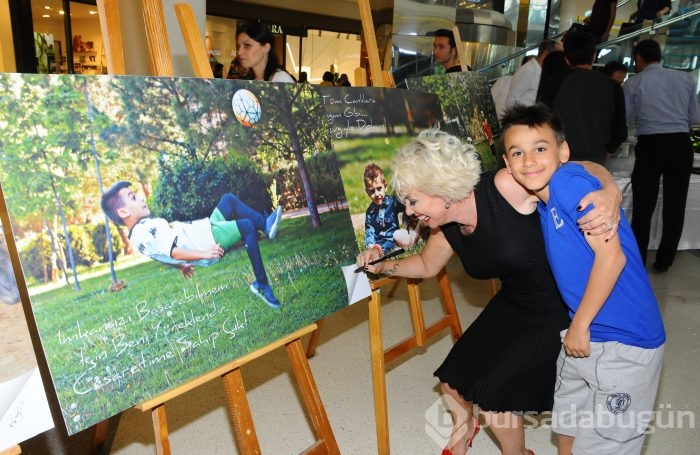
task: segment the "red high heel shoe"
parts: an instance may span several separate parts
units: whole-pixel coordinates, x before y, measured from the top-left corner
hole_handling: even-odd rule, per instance
[[[466,442],[466,444],[467,450],[472,447],[472,444],[474,439],[479,432],[480,430],[480,424],[479,420],[475,416],[474,421],[474,427],[473,432],[471,436]],[[442,452],[442,455],[452,455],[450,448],[445,447]]]

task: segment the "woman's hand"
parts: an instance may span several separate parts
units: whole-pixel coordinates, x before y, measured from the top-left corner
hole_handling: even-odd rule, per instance
[[[376,274],[380,273],[381,267],[383,263],[379,263],[374,265],[369,265],[369,263],[378,259],[381,257],[381,254],[377,248],[371,247],[357,255],[356,262],[357,267],[364,267],[365,272],[367,272]]]
[[[589,193],[579,202],[579,210],[583,210],[588,206],[592,204],[593,208],[578,220],[579,227],[588,235],[604,235],[606,241],[612,238],[616,235],[620,220],[620,208],[622,200],[622,196],[618,188],[603,189]]]

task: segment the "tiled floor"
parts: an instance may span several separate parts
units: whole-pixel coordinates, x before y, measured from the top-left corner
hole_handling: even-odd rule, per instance
[[[645,455],[691,454],[700,452],[700,432],[695,429],[695,415],[700,409],[698,386],[700,338],[700,251],[682,251],[675,264],[665,275],[651,274],[651,280],[660,304],[668,333],[665,362],[657,403],[657,417],[654,433],[647,437]],[[371,454],[377,452],[368,338],[367,304],[359,303],[332,316],[325,323],[316,356],[309,361],[342,454]],[[391,363],[387,374],[391,446],[393,454],[438,454],[440,448],[425,429],[436,425],[426,414],[440,396],[432,373],[452,345],[449,334],[446,330],[432,340],[429,346],[406,355]],[[246,365],[242,370],[263,454],[297,454],[312,443],[313,437],[294,384],[289,362],[284,351],[278,350]],[[239,454],[229,422],[221,381],[212,381],[170,402],[166,405],[171,447],[174,454]],[[112,449],[113,454],[126,455],[155,454],[155,446],[150,414],[131,409],[123,414]],[[449,270],[463,328],[469,325],[488,298],[488,284],[467,278],[453,261]],[[405,338],[411,326],[404,290],[382,307],[386,345]],[[551,431],[546,425],[526,430],[527,445],[541,455],[556,454]],[[421,287],[427,321],[438,316],[439,305],[434,280],[427,280]],[[489,455],[500,453],[493,437],[487,430],[477,436],[470,454]]]

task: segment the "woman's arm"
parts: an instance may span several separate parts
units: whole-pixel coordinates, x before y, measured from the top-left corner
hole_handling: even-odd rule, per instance
[[[580,163],[586,170],[600,181],[603,189],[589,193],[578,203],[581,210],[592,204],[593,208],[585,215],[578,220],[579,226],[581,229],[592,235],[604,235],[603,240],[608,240],[616,235],[618,226],[620,219],[620,209],[622,201],[622,193],[611,175],[606,168],[599,164],[585,161]],[[612,229],[608,228],[612,225]]]
[[[395,261],[389,260],[373,265],[366,265],[380,257],[379,252],[374,248],[370,248],[359,254],[356,261],[357,266],[365,266],[365,271],[376,274],[384,274],[392,276],[399,276],[409,278],[425,278],[435,276],[445,266],[452,255],[453,251],[440,229],[433,229],[421,253]]]

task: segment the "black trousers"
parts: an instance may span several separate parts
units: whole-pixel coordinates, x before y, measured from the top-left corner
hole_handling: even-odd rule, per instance
[[[650,234],[652,216],[657,203],[660,179],[663,175],[662,235],[656,258],[656,265],[664,268],[672,265],[682,233],[689,182],[692,169],[693,155],[689,133],[670,133],[666,134],[640,135],[635,148],[636,157],[631,179],[633,194],[632,228],[638,244],[642,258],[645,263]]]

